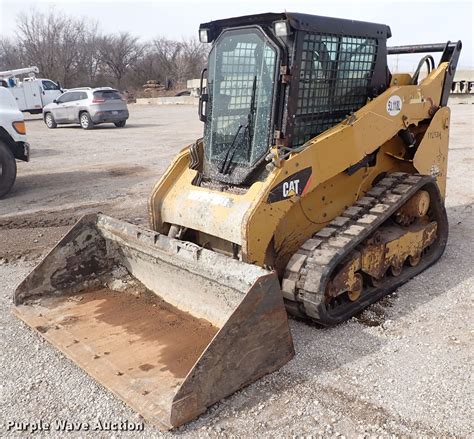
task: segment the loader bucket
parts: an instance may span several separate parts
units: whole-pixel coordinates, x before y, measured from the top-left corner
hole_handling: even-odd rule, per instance
[[[82,218],[16,289],[14,294],[15,314],[150,422],[162,428],[168,429],[181,425],[203,413],[207,407],[263,376],[278,369],[293,357],[294,351],[278,279],[274,273],[202,248],[102,215],[90,215]]]

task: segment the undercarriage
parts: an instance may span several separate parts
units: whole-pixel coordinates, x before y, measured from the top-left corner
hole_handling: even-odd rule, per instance
[[[282,283],[286,306],[290,313],[301,318],[309,318],[318,323],[327,326],[345,321],[368,305],[388,294],[436,261],[441,255],[446,244],[448,227],[445,209],[436,185],[432,177],[395,173],[384,178],[363,197],[305,243],[289,262]]]

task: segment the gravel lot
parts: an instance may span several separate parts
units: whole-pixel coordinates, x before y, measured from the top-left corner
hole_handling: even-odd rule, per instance
[[[287,437],[292,435],[355,436],[392,435],[473,437],[472,406],[473,396],[472,375],[474,330],[472,326],[473,259],[473,130],[474,106],[454,105],[451,133],[447,206],[451,228],[447,251],[438,263],[356,318],[335,328],[323,330],[291,319],[290,324],[297,354],[293,360],[280,370],[215,405],[197,420],[171,433],[162,433],[146,422],[142,433],[113,433],[116,437],[161,436],[205,436]],[[19,165],[17,184],[9,197],[0,202],[0,382],[1,436],[17,435],[6,430],[8,421],[37,422],[72,421],[76,422],[117,421],[144,422],[137,415],[42,339],[10,314],[12,293],[16,285],[32,268],[39,255],[45,253],[81,213],[99,210],[136,223],[147,224],[146,201],[152,186],[176,152],[199,136],[202,126],[197,120],[196,108],[184,106],[156,107],[131,106],[131,119],[125,129],[104,126],[88,132],[72,126],[49,131],[37,117],[28,121],[27,128],[32,146],[32,162]],[[41,435],[59,437],[62,433],[53,431]],[[71,433],[71,437],[84,437],[85,433]],[[98,436],[109,437],[112,433],[102,432]]]

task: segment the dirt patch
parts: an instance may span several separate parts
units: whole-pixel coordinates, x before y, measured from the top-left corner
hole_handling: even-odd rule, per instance
[[[27,229],[7,229],[1,231],[0,248],[0,264],[11,262],[20,259],[27,260],[31,260],[43,255],[56,244],[62,238],[69,228],[69,226],[61,227],[42,227]]]
[[[148,219],[143,211],[143,216],[137,217],[137,209],[117,207],[115,201],[109,204],[104,203],[100,204],[90,203],[67,209],[50,211],[44,211],[0,217],[0,264],[22,259],[29,260],[37,258],[52,249],[74,224],[84,215],[100,212],[137,225],[148,227]]]
[[[148,169],[142,166],[133,166],[127,167],[121,166],[123,167],[117,167],[107,170],[108,175],[112,177],[120,177],[124,176],[141,174],[146,172],[147,170]]]
[[[40,325],[35,327],[36,330],[43,334],[47,332],[49,329],[50,328],[46,326],[42,326]]]
[[[125,291],[120,292],[105,288],[82,291],[80,296],[46,296],[29,304],[16,307],[13,312],[87,372],[133,407],[143,407],[143,416],[152,419],[167,419],[171,410],[171,402],[181,387],[185,378],[213,338],[218,329],[206,320],[197,318],[172,306],[148,290],[137,281]]]
[[[151,370],[155,368],[155,366],[150,364],[143,364],[139,366],[139,369],[146,372],[147,371]]]
[[[392,300],[391,296],[386,296],[374,304],[367,308],[354,317],[358,322],[366,326],[372,327],[381,325],[385,322],[386,318],[386,309],[392,306]]]
[[[79,317],[72,315],[68,316],[66,316],[60,321],[61,325],[65,326],[69,326],[75,324],[79,319]]]
[[[44,327],[56,324],[60,327],[66,327],[77,340],[89,346],[91,352],[100,358],[104,351],[104,340],[106,340],[108,361],[120,363],[120,369],[149,372],[155,369],[169,373],[176,377],[184,378],[216,333],[218,329],[206,320],[197,318],[172,306],[140,285],[136,288],[130,288],[125,292],[118,292],[106,288],[81,293],[81,300],[74,300],[75,296],[70,296],[57,299],[49,299],[46,306],[50,311],[40,311],[46,320],[39,326]],[[128,355],[126,367],[123,363],[124,347],[127,347],[137,355]]]
[[[1,216],[0,219],[0,232],[9,229],[44,228],[70,226],[76,223],[81,216],[90,213],[94,213],[100,210],[104,212],[111,210],[114,203],[86,203],[82,204],[78,203],[76,206],[69,208],[35,211],[30,213],[23,213]]]
[[[67,216],[60,215],[55,218],[53,217],[49,218],[45,215],[37,214],[38,215],[18,218],[9,218],[4,220],[0,220],[0,231],[18,229],[45,228],[69,226],[74,224],[81,215]]]

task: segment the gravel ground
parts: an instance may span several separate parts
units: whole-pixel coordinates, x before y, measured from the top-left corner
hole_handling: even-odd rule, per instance
[[[243,436],[247,437],[307,435],[359,437],[379,435],[414,436],[474,437],[471,406],[473,398],[472,373],[473,357],[472,294],[474,290],[473,247],[473,127],[474,106],[457,105],[452,107],[453,115],[449,168],[447,206],[450,223],[450,237],[445,254],[438,263],[356,318],[335,328],[321,329],[293,320],[290,324],[296,348],[296,357],[280,370],[215,405],[197,420],[171,433],[161,433],[146,422],[142,433],[113,433],[114,437],[166,437],[177,436],[190,437]],[[50,140],[40,122],[29,122],[31,143],[38,149],[38,169],[34,161],[19,170],[29,181],[28,185],[19,184],[18,191],[0,205],[0,243],[9,240],[0,251],[0,355],[1,362],[0,377],[1,436],[15,435],[6,428],[8,421],[35,422],[75,421],[95,424],[96,420],[143,422],[136,414],[10,314],[12,293],[16,285],[34,265],[34,258],[50,246],[69,221],[85,209],[95,209],[83,203],[102,203],[111,214],[117,212],[129,220],[145,217],[143,201],[137,202],[139,197],[146,197],[151,185],[165,166],[156,156],[157,148],[150,139],[160,138],[164,130],[174,143],[170,157],[180,147],[199,135],[199,125],[195,125],[195,107],[145,108],[132,107],[132,121],[145,117],[162,122],[168,114],[172,121],[133,131],[133,135],[143,139],[144,148],[128,166],[144,166],[148,175],[118,176],[112,183],[99,174],[94,191],[78,182],[70,186],[57,181],[47,189],[36,188],[35,175],[44,183],[49,173],[58,169],[59,162],[49,171],[46,161],[40,162],[43,149],[55,149],[62,137],[74,133],[71,140],[78,144],[83,132],[72,129],[56,130]],[[136,209],[120,209],[120,203],[106,205],[109,190],[121,194],[118,198]],[[105,156],[118,149],[104,136],[101,141]],[[175,135],[189,125],[194,131],[189,139]],[[83,162],[69,163],[72,174],[74,166],[88,166],[86,157]],[[111,155],[111,168],[123,158],[121,152],[118,157]],[[65,199],[71,204],[70,211],[60,211]],[[61,435],[56,431],[42,433],[48,437]],[[101,432],[98,437],[111,437],[111,432]],[[45,193],[40,200],[31,191]],[[71,437],[85,437],[83,433],[71,433]],[[24,203],[31,207],[24,211]]]
[[[196,106],[167,106],[157,107],[130,105],[130,119],[125,128],[117,129],[111,124],[100,125],[93,130],[86,131],[75,125],[65,125],[53,130],[47,129],[40,116],[29,117],[27,121],[27,131],[31,148],[31,162],[18,162],[18,177],[13,189],[6,198],[0,201],[0,228],[2,235],[0,242],[0,258],[11,260],[34,257],[53,245],[82,214],[98,211],[139,224],[148,224],[146,207],[149,195],[154,185],[178,151],[202,135],[202,123],[198,121]]]
[[[114,205],[132,205],[139,210],[143,209],[154,184],[177,152],[200,136],[202,132],[202,123],[198,120],[196,106],[166,106],[158,107],[130,105],[130,118],[125,128],[118,129],[112,124],[99,125],[93,130],[83,130],[77,125],[62,125],[52,130],[47,129],[40,116],[29,116],[27,122],[27,132],[31,146],[31,159],[30,163],[18,162],[18,177],[13,189],[5,201],[0,202],[0,216],[26,215],[44,211],[76,210]]]

